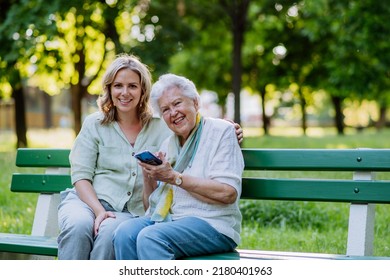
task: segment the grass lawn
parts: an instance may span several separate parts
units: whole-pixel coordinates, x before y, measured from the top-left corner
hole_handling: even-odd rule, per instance
[[[285,202],[265,201],[241,201],[241,206],[244,217],[241,248],[254,248],[266,250],[296,251],[344,254],[346,249],[349,206],[343,203]],[[346,131],[346,135],[342,136],[337,135],[333,129],[310,128],[306,136],[302,136],[298,128],[271,129],[272,136],[262,136],[260,129],[246,128],[244,132],[245,136],[243,147],[252,148],[357,148],[389,148],[390,130],[383,130],[379,132],[369,129],[357,134],[353,129]],[[15,139],[12,133],[6,133],[0,132],[0,232],[30,233],[37,195],[33,194],[14,194],[9,191],[9,185],[12,173],[19,170],[14,164],[15,160]],[[389,234],[390,230],[390,205],[376,205],[376,213],[374,255],[390,256]],[[69,148],[74,138],[73,132],[65,130],[32,130],[28,135],[29,142],[31,147],[54,147]],[[390,175],[384,174],[378,174],[379,179],[390,179]]]

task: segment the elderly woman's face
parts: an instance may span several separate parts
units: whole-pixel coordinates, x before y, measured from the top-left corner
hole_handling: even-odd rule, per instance
[[[181,145],[186,141],[196,124],[196,117],[198,109],[198,105],[197,102],[183,95],[180,89],[176,88],[172,88],[164,92],[158,101],[158,104],[164,120],[170,129],[177,135],[181,137]]]

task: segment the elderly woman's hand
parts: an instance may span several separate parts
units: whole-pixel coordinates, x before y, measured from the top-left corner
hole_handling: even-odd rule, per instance
[[[236,123],[233,121],[229,119],[224,119],[230,122],[234,125],[235,130],[238,142],[240,144],[242,143],[244,138],[243,134],[243,130],[241,126],[239,125],[241,124]]]
[[[234,122],[234,126],[236,130],[236,133],[239,144],[241,144],[243,140],[243,130],[241,126],[239,125],[241,124],[235,123]]]
[[[178,172],[173,169],[171,165],[167,160],[164,153],[160,152],[158,152],[157,157],[161,159],[163,163],[159,165],[152,165],[141,162],[139,162],[139,164],[142,168],[144,177],[145,176],[147,176],[147,178],[152,180],[165,182],[169,183],[174,184],[175,180],[176,177]]]

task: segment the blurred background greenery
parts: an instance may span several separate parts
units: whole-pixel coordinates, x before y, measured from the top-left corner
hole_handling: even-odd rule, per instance
[[[245,127],[259,128],[266,135],[271,134],[274,127],[298,127],[300,135],[306,134],[311,127],[335,127],[337,134],[343,134],[349,126],[359,130],[369,127],[380,129],[388,125],[388,115],[390,75],[390,26],[388,22],[390,7],[385,1],[289,0],[169,0],[102,0],[68,1],[54,0],[49,2],[42,0],[0,0],[0,131],[15,131],[15,146],[22,147],[29,146],[27,134],[30,128],[72,128],[75,134],[79,131],[84,116],[96,109],[95,99],[101,92],[101,78],[107,66],[117,54],[124,52],[135,54],[150,67],[155,80],[161,73],[172,72],[187,76],[194,81],[204,96],[204,113],[233,119]]]
[[[288,0],[87,0],[83,1],[69,0],[0,0],[0,170],[0,232],[30,233],[37,196],[33,194],[15,195],[9,191],[10,175],[18,170],[14,165],[16,147],[46,147],[69,148],[86,115],[96,110],[96,99],[101,92],[101,78],[108,64],[121,52],[133,53],[151,68],[154,80],[163,73],[170,72],[186,76],[194,81],[202,95],[204,115],[232,118],[243,126],[245,137],[243,147],[282,148],[388,148],[389,135],[390,73],[390,27],[388,23],[390,7],[386,1]],[[244,217],[242,247],[275,250],[345,253],[347,227],[348,205],[338,203],[250,202],[244,201],[241,206]],[[390,213],[388,206],[377,206],[375,255],[390,255],[388,240]]]

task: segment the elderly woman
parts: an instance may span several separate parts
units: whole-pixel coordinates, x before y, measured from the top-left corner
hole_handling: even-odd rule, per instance
[[[238,205],[241,189],[241,178],[244,166],[242,154],[236,136],[234,125],[221,119],[203,118],[199,113],[199,95],[193,83],[184,77],[166,73],[152,86],[151,97],[152,106],[158,111],[174,134],[164,141],[157,155],[164,163],[157,166],[140,162],[144,177],[144,205],[147,210],[144,217],[128,220],[119,225],[114,233],[113,240],[116,259],[174,259],[205,254],[225,252],[233,250],[240,241],[241,215]]]

